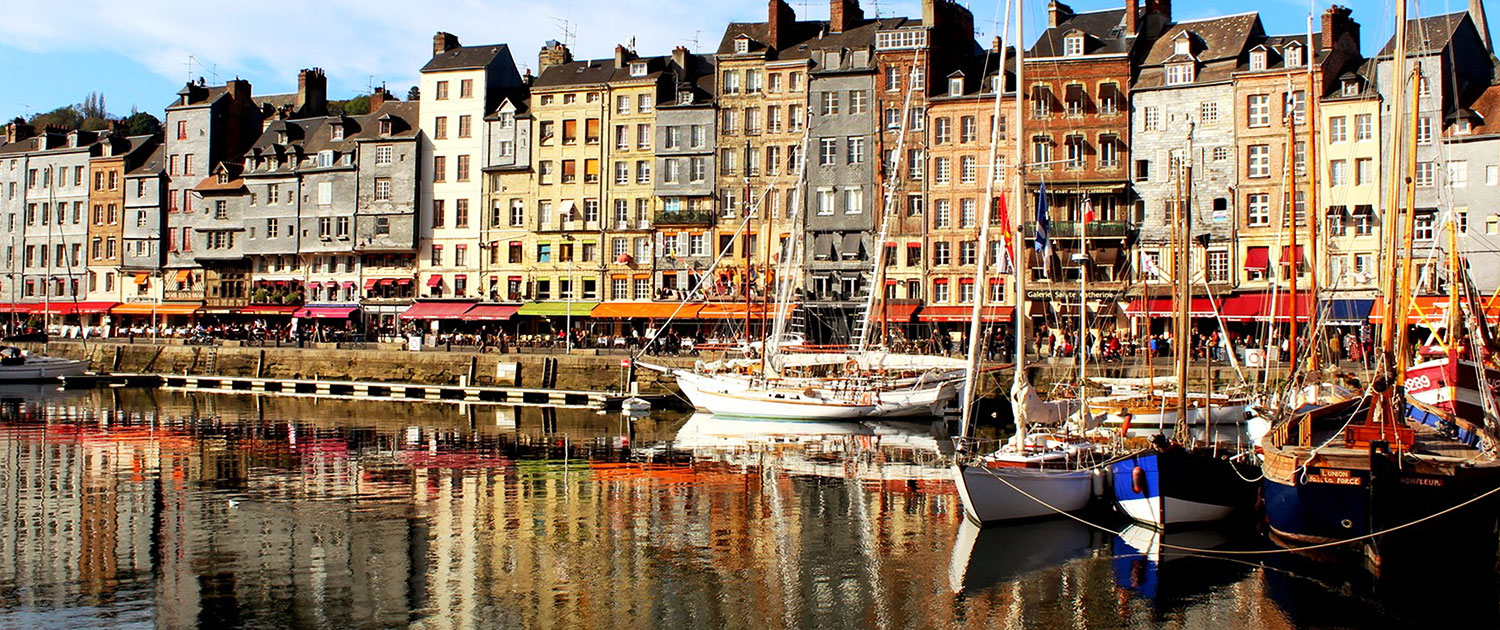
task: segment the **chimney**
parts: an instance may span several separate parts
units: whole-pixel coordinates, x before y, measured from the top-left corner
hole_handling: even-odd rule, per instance
[[[672,55],[673,63],[681,70],[683,79],[686,80],[689,72],[688,64],[688,56],[689,52],[687,47],[679,46],[673,49]]]
[[[437,32],[433,39],[433,56],[435,57],[454,49],[460,47],[459,39],[454,35],[446,32]]]
[[[22,119],[18,117],[4,127],[4,139],[6,143],[10,143],[22,141],[31,138],[34,134],[34,128],[29,125]]]
[[[1146,0],[1145,9],[1147,16],[1157,16],[1160,18],[1159,25],[1164,27],[1167,24],[1171,22],[1171,0]]]
[[[614,52],[615,68],[618,69],[623,69],[629,58],[628,50],[622,45],[617,45]]]
[[[1061,23],[1065,22],[1075,14],[1068,5],[1053,0],[1048,4],[1049,27],[1055,28]]]
[[[326,76],[323,70],[319,68],[300,70],[298,77],[298,90],[294,107],[298,115],[302,117],[324,116],[327,112],[327,85]]]
[[[571,62],[573,59],[571,52],[566,45],[555,40],[548,40],[543,46],[539,55],[537,74],[543,73],[549,66],[560,65]]]
[[[857,0],[830,0],[830,32],[839,33],[859,26],[864,21],[864,15]]]
[[[791,43],[789,39],[795,24],[796,16],[792,7],[783,0],[769,0],[768,11],[768,47],[776,51]]]
[[[1139,9],[1138,0],[1125,0],[1125,29],[1127,34],[1132,35],[1139,35],[1138,25]]]
[[[369,102],[369,111],[373,113],[379,110],[385,103],[398,100],[384,86],[380,86],[370,95]]]
[[[1319,50],[1330,50],[1340,45],[1340,40],[1346,37],[1350,38],[1348,45],[1354,50],[1359,50],[1359,35],[1360,25],[1351,18],[1352,9],[1338,5],[1332,5],[1322,13],[1321,36],[1319,43]]]
[[[238,100],[244,98],[247,102],[251,97],[252,93],[251,88],[251,84],[246,80],[236,78],[226,82],[227,91],[232,100]]]

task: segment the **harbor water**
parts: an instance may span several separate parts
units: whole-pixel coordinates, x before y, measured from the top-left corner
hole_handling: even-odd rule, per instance
[[[659,411],[638,419],[579,410],[317,400],[267,396],[186,394],[134,389],[67,391],[36,387],[0,391],[0,628],[886,628],[1408,628],[1500,626],[1500,595],[1493,566],[1459,570],[1437,557],[1429,569],[1376,576],[1361,566],[1276,553],[1217,556],[1175,551],[1176,547],[1246,551],[1270,549],[1251,527],[1160,534],[1110,521],[1101,529],[1064,519],[981,530],[965,522],[946,464],[951,445],[933,423],[774,424]]]

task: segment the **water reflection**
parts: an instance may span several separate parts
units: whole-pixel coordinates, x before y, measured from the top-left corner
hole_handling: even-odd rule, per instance
[[[1379,626],[1421,617],[1372,605],[1380,586],[1268,562],[1172,557],[1150,533],[1117,539],[1068,520],[982,530],[964,523],[943,456],[951,446],[938,428],[922,423],[813,424],[749,422],[659,412],[636,420],[577,411],[184,394],[131,390],[64,392],[36,388],[0,392],[0,627],[565,627],[884,628],[1077,627],[1081,628]],[[1493,621],[1494,582],[1464,581],[1467,596]],[[1329,616],[1329,606],[1354,604],[1364,609],[1347,625]]]

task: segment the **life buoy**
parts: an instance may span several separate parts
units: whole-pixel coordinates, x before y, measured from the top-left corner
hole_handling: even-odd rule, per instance
[[[1137,465],[1133,469],[1131,473],[1131,483],[1133,492],[1144,495],[1147,488],[1147,479],[1146,474],[1143,468]]]
[[[850,359],[844,364],[844,368],[846,372],[857,372],[859,369],[859,365],[856,360]]]

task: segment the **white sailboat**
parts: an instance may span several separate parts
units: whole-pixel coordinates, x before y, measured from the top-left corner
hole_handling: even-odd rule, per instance
[[[968,519],[981,525],[1043,517],[1082,510],[1101,492],[1102,477],[1087,465],[1094,460],[1094,444],[1068,432],[1029,432],[1033,425],[1061,427],[1078,415],[1079,400],[1043,401],[1027,379],[1025,276],[1018,268],[1014,278],[1023,306],[1017,319],[1015,376],[1010,396],[1019,433],[1010,441],[992,453],[954,464],[954,478]],[[967,437],[973,420],[975,384],[979,373],[979,337],[983,292],[978,292],[971,318],[969,360],[963,396],[960,436]],[[1024,206],[1024,152],[1019,141],[1014,145],[1015,178],[1013,182],[1014,197]],[[1019,128],[1014,137],[1025,137],[1021,93],[1017,89],[1014,117]],[[1016,86],[1024,85],[1023,46],[1016,44]],[[976,266],[976,286],[985,286],[987,256],[980,256]],[[1014,4],[1015,42],[1024,41],[1018,0]],[[992,130],[989,163],[994,174],[998,139]],[[1024,252],[1024,238],[1013,237],[1017,267]],[[1003,79],[995,94],[994,114],[998,117],[1003,89]],[[997,73],[1003,78],[1007,47],[1002,45]],[[989,221],[981,221],[980,243],[987,243]],[[994,176],[989,177],[985,199],[993,198]],[[1003,32],[1010,33],[1012,12],[1008,11]]]

